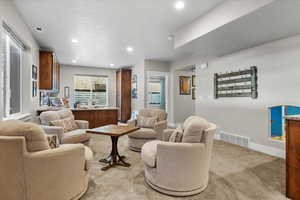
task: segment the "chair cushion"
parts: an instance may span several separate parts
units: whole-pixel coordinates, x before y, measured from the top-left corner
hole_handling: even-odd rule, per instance
[[[79,127],[75,120],[73,116],[70,117],[58,120],[51,121],[50,124],[54,126],[62,127],[63,128],[65,133],[71,131],[78,129],[79,129]]]
[[[57,135],[53,134],[51,135],[47,134],[46,136],[48,141],[48,143],[51,149],[58,148],[59,146],[59,140]]]
[[[139,115],[147,117],[157,117],[158,119],[158,121],[162,121],[167,119],[167,112],[166,114],[165,110],[160,109],[146,108],[147,109],[142,109],[139,111]]]
[[[63,144],[67,144],[80,143],[88,141],[90,139],[90,135],[86,133],[86,130],[82,129],[76,129],[78,130],[69,131],[71,132],[64,133],[61,140]]]
[[[60,119],[65,119],[66,118],[73,117],[73,114],[71,110],[69,109],[61,109],[63,110],[58,110],[57,113],[59,115]]]
[[[40,114],[40,118],[39,116],[42,125],[46,125],[49,126],[51,125],[50,122],[55,120],[59,120],[60,118],[60,117],[57,112],[58,111],[45,111],[47,112],[43,112]]]
[[[155,139],[157,138],[157,134],[153,129],[145,128],[140,128],[140,129],[136,131],[129,134],[128,136],[132,138],[143,139]]]
[[[74,118],[72,111],[69,109],[61,109],[63,110],[54,111],[50,111],[42,112],[39,117],[42,125],[51,125],[51,121],[53,121],[68,118],[73,116]]]
[[[182,123],[181,127],[184,131],[185,129],[191,120],[192,121],[194,119],[195,119],[199,116],[191,116],[186,119],[185,120],[183,124]]]
[[[46,135],[44,131],[39,125],[32,123],[26,123],[22,121],[16,120],[9,120],[7,121],[1,121],[0,124],[0,135],[3,136],[24,136],[26,141],[26,147],[28,152],[33,152],[46,150],[50,149]]]
[[[173,142],[180,143],[182,140],[183,134],[183,130],[180,128],[176,128],[171,135],[169,139],[169,142]]]
[[[148,166],[153,168],[156,167],[157,153],[157,144],[161,143],[163,141],[156,140],[154,141],[148,142],[143,145],[141,155],[143,162]]]
[[[91,168],[93,159],[93,153],[89,147],[85,146],[84,145],[85,151],[85,161],[86,159],[85,166],[85,170],[87,171]]]
[[[156,124],[158,120],[157,117],[147,117],[138,115],[137,120],[137,126],[140,128],[154,128],[155,122]]]
[[[208,121],[203,118],[199,117],[196,117],[192,119],[186,124],[185,123],[185,128],[183,133],[182,142],[185,143],[200,143],[202,138],[202,136],[205,130],[210,127],[210,125]]]

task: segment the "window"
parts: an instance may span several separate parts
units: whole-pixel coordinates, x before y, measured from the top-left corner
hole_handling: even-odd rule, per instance
[[[286,139],[286,134],[285,130],[286,126],[286,121],[285,116],[294,115],[299,115],[300,113],[300,107],[291,105],[280,105],[272,107],[269,108],[271,119],[271,138],[272,140],[285,141]]]
[[[151,82],[150,83],[150,96],[151,94],[150,100],[150,104],[156,104],[160,105],[161,101],[161,84],[158,80],[158,82],[153,82],[155,81]]]
[[[4,70],[4,106],[5,114],[4,112],[5,117],[9,117],[9,116],[21,113],[22,109],[21,102],[22,102],[21,91],[21,59],[22,49],[18,45],[9,35],[10,34],[6,34],[5,39],[5,49],[4,47],[5,61],[6,59]]]
[[[107,106],[108,104],[107,83],[107,77],[103,76],[91,76],[81,75],[78,75],[74,76],[74,95],[73,99],[74,103],[78,103],[87,105],[89,104],[103,106]]]

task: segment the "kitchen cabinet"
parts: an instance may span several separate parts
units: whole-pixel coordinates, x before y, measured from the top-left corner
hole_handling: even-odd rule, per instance
[[[286,187],[287,197],[291,199],[300,200],[300,117],[292,117],[287,119],[286,130],[287,143],[286,144],[286,175],[287,173],[286,180]]]
[[[118,120],[122,122],[127,122],[127,120],[129,120],[131,116],[131,79],[132,73],[131,69],[122,69],[116,72],[116,93],[117,91],[116,98],[116,104],[119,109],[119,113]]]
[[[40,58],[39,73],[39,89],[41,90],[54,91],[52,92],[57,93],[59,92],[60,72],[60,66],[57,61],[56,57],[54,53],[50,51],[40,51],[39,60]]]
[[[72,111],[76,120],[84,120],[89,121],[89,128],[96,128],[102,126],[113,124],[117,124],[118,122],[118,109],[116,108],[113,108],[109,109],[72,109]]]

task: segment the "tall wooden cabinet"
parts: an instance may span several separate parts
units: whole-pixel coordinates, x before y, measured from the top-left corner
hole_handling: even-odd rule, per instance
[[[57,61],[56,57],[54,53],[49,51],[40,51],[39,60],[40,58],[39,75],[39,89],[42,90],[50,90],[54,92],[58,92],[59,90],[60,67],[60,66],[57,62]]]
[[[132,73],[131,69],[120,69],[116,74],[116,92],[117,90],[116,97],[117,98],[116,101],[117,106],[119,109],[118,116],[118,120],[122,122],[127,122],[127,120],[129,120],[131,116],[131,79]]]
[[[286,146],[286,187],[287,197],[294,200],[300,200],[300,117],[298,118],[294,118],[292,117],[287,119],[286,131],[287,135]]]

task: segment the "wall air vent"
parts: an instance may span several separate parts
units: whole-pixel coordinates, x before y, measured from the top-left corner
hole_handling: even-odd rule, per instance
[[[234,144],[244,147],[249,148],[249,143],[250,139],[247,137],[245,137],[229,133],[221,131],[220,134],[220,140],[233,144]]]

